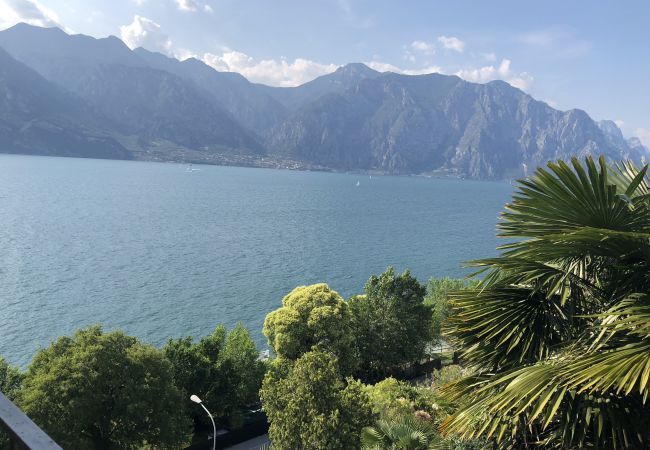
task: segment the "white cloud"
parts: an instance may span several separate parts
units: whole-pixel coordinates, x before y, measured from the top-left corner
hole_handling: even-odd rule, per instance
[[[227,50],[220,55],[209,53],[203,55],[203,61],[217,70],[237,72],[243,75],[251,81],[276,86],[290,87],[299,85],[336,70],[338,66],[334,64],[325,64],[302,58],[297,58],[292,63],[284,59],[268,59],[259,61],[242,52]]]
[[[478,68],[465,69],[456,72],[455,75],[472,82],[483,83],[494,80],[503,80],[520,89],[525,90],[530,86],[533,80],[532,76],[525,72],[516,73],[511,70],[511,61],[508,59],[503,59],[498,67],[491,65]]]
[[[23,22],[36,26],[45,27],[60,27],[65,29],[60,23],[56,13],[48,9],[34,0],[0,0],[0,29],[8,28],[18,23]]]
[[[162,30],[159,24],[150,19],[141,16],[135,15],[132,24],[120,26],[120,35],[122,40],[132,49],[142,47],[152,51],[158,51],[170,55],[172,54],[172,41]]]
[[[639,138],[643,145],[649,148],[650,148],[650,130],[642,128],[637,128],[635,132],[637,138],[638,137]]]
[[[444,48],[456,51],[461,53],[464,51],[465,43],[459,39],[455,37],[439,36],[437,41],[442,44]]]
[[[435,73],[443,73],[442,69],[438,66],[428,66],[418,69],[405,69],[400,72],[406,75],[421,75]]]
[[[625,126],[625,122],[624,121],[620,119],[618,119],[614,120],[614,122],[617,126],[617,127],[621,129]]]
[[[429,66],[417,69],[403,69],[390,63],[386,63],[378,61],[371,61],[369,62],[365,62],[364,64],[373,69],[380,72],[391,72],[400,74],[411,75],[418,75],[434,73],[443,73],[442,69],[438,66]]]
[[[213,13],[213,8],[208,4],[202,4],[195,0],[175,0],[178,10],[182,11],[191,12],[196,12],[200,10],[209,13]],[[139,1],[145,1],[141,0]]]
[[[198,10],[199,9],[199,5],[196,1],[192,0],[176,0],[177,6],[179,10],[193,12]]]
[[[372,61],[368,62],[365,62],[366,65],[374,70],[381,72],[387,72],[402,73],[402,69],[396,66],[389,63],[385,63],[377,61]]]
[[[435,52],[435,48],[434,44],[426,42],[426,41],[415,40],[409,45],[412,49],[425,54],[430,55],[434,53]]]

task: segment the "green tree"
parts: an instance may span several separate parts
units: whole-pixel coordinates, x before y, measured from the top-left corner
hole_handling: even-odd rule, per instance
[[[465,280],[446,277],[444,278],[429,278],[426,289],[427,293],[424,300],[425,304],[431,307],[432,313],[432,328],[431,343],[434,345],[442,345],[443,338],[442,335],[442,326],[452,314],[452,309],[449,298],[449,294],[467,288],[468,284]],[[474,281],[470,286],[475,285]]]
[[[244,406],[257,402],[259,398],[259,392],[266,369],[264,362],[260,361],[258,351],[247,329],[241,324],[237,324],[235,328],[229,333],[218,359],[219,372],[224,382],[221,391],[221,401],[227,406],[227,410],[230,417],[230,426],[237,426],[243,423],[241,413]]]
[[[363,427],[372,423],[374,419],[368,397],[360,383],[352,380],[344,381],[339,372],[336,357],[330,353],[311,351],[299,357],[293,366],[287,361],[280,360],[266,375],[261,392],[263,407],[270,421],[269,435],[273,443],[273,448],[280,450],[321,450],[358,449],[360,445],[360,434]]]
[[[351,327],[351,318],[348,306],[338,293],[332,290],[325,284],[297,287],[282,300],[283,306],[267,315],[264,324],[263,332],[268,339],[269,344],[279,358],[283,358],[293,361],[305,353],[315,349],[332,352],[338,359],[340,368],[344,375],[351,374],[357,363],[354,351],[354,337]]]
[[[373,381],[383,378],[401,365],[418,361],[424,357],[426,348],[431,339],[431,308],[424,304],[426,289],[407,271],[397,276],[391,266],[379,276],[371,276],[365,287],[365,295],[353,297],[348,301],[353,319],[353,326],[360,362],[358,374],[362,379]]]
[[[24,375],[19,369],[8,364],[4,358],[0,357],[0,391],[11,400],[14,400],[21,386]]]
[[[501,256],[474,263],[486,273],[478,289],[459,292],[452,297],[456,312],[450,321],[449,335],[462,351],[462,362],[476,370],[475,374],[451,385],[447,391],[447,397],[462,404],[444,425],[443,432],[464,438],[481,437],[492,439],[500,448],[572,448],[634,449],[647,448],[650,444],[650,407],[647,401],[650,389],[650,218],[650,185],[646,166],[639,170],[629,163],[611,169],[601,157],[598,163],[588,157],[584,165],[574,158],[570,166],[564,162],[550,163],[547,170],[539,168],[533,177],[521,182],[499,225],[500,235],[513,241],[503,246]]]
[[[175,384],[187,399],[192,394],[198,394],[210,408],[216,420],[228,425],[236,427],[242,423],[241,409],[246,405],[256,402],[266,366],[259,359],[259,353],[247,329],[239,323],[229,334],[222,324],[215,328],[214,332],[195,343],[191,337],[170,339],[164,347],[165,354],[172,364]],[[204,423],[207,419],[201,408],[191,408],[190,414],[196,425]]]
[[[188,429],[182,406],[185,402],[173,384],[171,365],[162,352],[118,331],[106,333],[97,325],[76,332],[72,337],[61,337],[49,347],[38,352],[29,367],[18,397],[19,407],[65,449],[135,449],[148,445],[164,448],[175,448],[186,440]]]
[[[213,393],[217,391],[215,386],[219,381],[216,364],[202,352],[199,346],[194,343],[192,337],[186,337],[175,339],[170,339],[163,349],[166,356],[171,363],[174,384],[181,391],[183,400],[187,401],[192,394],[198,394],[206,403],[212,407]],[[184,409],[197,427],[206,421],[205,415],[201,408],[194,408],[190,406]],[[212,412],[217,420],[222,416],[222,409],[216,409]]]

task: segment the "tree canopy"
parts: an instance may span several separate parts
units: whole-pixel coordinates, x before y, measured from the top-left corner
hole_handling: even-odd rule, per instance
[[[462,279],[454,279],[447,277],[443,278],[429,278],[426,289],[427,293],[424,300],[425,304],[431,307],[432,311],[432,320],[431,324],[432,328],[431,343],[435,345],[441,345],[443,340],[442,331],[443,325],[451,315],[453,311],[449,297],[450,293],[462,290],[473,285],[475,286],[476,282],[469,283]]]
[[[162,448],[175,448],[186,440],[189,429],[182,408],[185,401],[173,383],[171,365],[162,352],[118,331],[106,333],[97,325],[77,331],[72,337],[62,337],[36,354],[26,373],[18,398],[19,407],[65,449],[139,449],[145,444]]]
[[[310,351],[298,358],[293,365],[280,361],[266,374],[261,391],[263,407],[270,421],[269,435],[274,449],[283,450],[353,450],[360,448],[360,435],[363,427],[371,424],[374,418],[368,397],[360,383],[352,380],[345,381],[341,378],[336,358],[333,354],[319,351]]]
[[[204,337],[195,343],[191,337],[170,339],[163,349],[165,354],[172,364],[175,385],[182,391],[185,399],[194,394],[199,395],[210,408],[216,420],[231,426],[239,426],[242,421],[241,411],[244,406],[258,400],[258,393],[265,370],[264,363],[259,360],[259,354],[248,330],[239,323],[229,334],[222,324],[214,329],[212,334]],[[192,408],[189,413],[197,425],[206,421],[205,415],[200,408]]]
[[[365,287],[365,295],[353,297],[348,301],[352,315],[354,332],[360,363],[358,375],[367,380],[379,380],[402,364],[416,362],[424,357],[426,348],[431,339],[431,308],[424,304],[425,288],[407,271],[397,276],[391,266],[383,274],[371,276]]]
[[[646,167],[637,170],[631,163],[609,168],[602,157],[598,162],[588,157],[582,165],[575,157],[570,165],[563,162],[551,163],[520,184],[499,225],[500,235],[512,241],[501,247],[502,255],[473,263],[486,275],[477,289],[457,292],[452,299],[456,312],[450,322],[449,335],[461,351],[462,362],[477,372],[450,386],[447,397],[462,404],[444,425],[444,432],[465,438],[482,437],[491,439],[502,448],[647,448],[650,444],[650,408],[647,401],[650,388],[650,242],[650,184]]]
[[[315,349],[331,352],[337,357],[339,366],[343,374],[350,374],[357,364],[354,352],[354,335],[351,329],[351,318],[348,306],[338,293],[332,290],[325,284],[313,284],[315,285],[297,287],[282,300],[283,306],[267,315],[264,324],[263,332],[268,339],[269,344],[279,358],[283,358],[293,361],[299,358],[303,354]]]
[[[4,358],[0,357],[0,391],[11,400],[14,400],[21,386],[23,378],[23,375],[19,369],[8,364]]]

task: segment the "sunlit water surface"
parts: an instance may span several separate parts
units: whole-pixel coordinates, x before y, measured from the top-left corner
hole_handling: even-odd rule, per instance
[[[345,297],[361,292],[368,277],[392,265],[399,271],[409,268],[423,282],[430,276],[462,276],[469,272],[461,267],[462,261],[494,255],[498,241],[494,233],[499,213],[513,190],[507,183],[409,177],[390,177],[207,166],[195,166],[191,172],[186,165],[136,162],[0,155],[0,354],[13,363],[26,366],[35,352],[57,337],[89,324],[100,323],[107,329],[119,328],[158,346],[170,337],[207,335],[219,322],[231,326],[239,321],[248,326],[262,349],[266,344],[260,330],[266,314],[280,305],[282,297],[297,285],[326,282]]]

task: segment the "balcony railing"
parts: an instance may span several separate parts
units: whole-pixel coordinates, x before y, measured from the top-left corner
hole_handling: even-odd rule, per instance
[[[11,445],[11,450],[63,450],[55,442],[4,395],[0,392],[0,429],[8,435]]]

